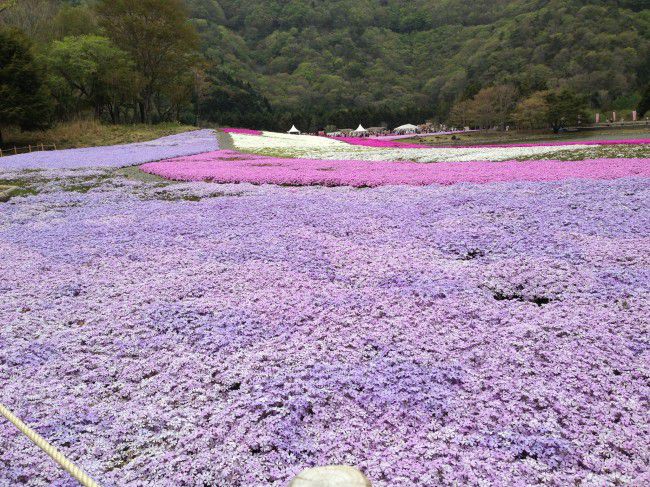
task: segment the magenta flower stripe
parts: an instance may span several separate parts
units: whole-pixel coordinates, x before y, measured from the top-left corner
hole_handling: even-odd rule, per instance
[[[385,140],[381,138],[369,138],[347,137],[333,137],[333,139],[341,141],[353,145],[369,147],[388,148],[417,148],[421,149],[429,146],[421,144],[416,144],[394,141],[396,140]]]
[[[404,162],[337,161],[304,159],[286,159],[244,154],[233,151],[218,151],[210,153],[141,165],[142,171],[174,180],[189,181],[209,181],[223,183],[236,183],[247,182],[257,184],[348,186],[416,185],[469,183],[488,183],[500,181],[552,181],[568,179],[610,179],[632,176],[650,177],[650,159],[597,159],[571,162],[548,160],[521,162],[517,161],[497,162],[458,162],[427,164]]]
[[[262,131],[242,128],[223,128],[222,131],[226,133],[232,133],[244,135],[255,135],[260,136],[264,133]]]

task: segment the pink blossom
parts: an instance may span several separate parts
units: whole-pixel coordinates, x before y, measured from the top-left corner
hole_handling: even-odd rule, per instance
[[[421,144],[416,144],[399,142],[392,140],[386,140],[379,138],[368,138],[346,137],[337,137],[336,140],[342,141],[352,145],[371,147],[388,148],[427,148],[428,146]]]
[[[225,128],[221,130],[226,133],[232,133],[246,135],[253,135],[260,136],[263,134],[262,131],[242,128]]]
[[[650,177],[650,159],[595,159],[569,162],[553,160],[489,162],[450,162],[431,164],[399,162],[340,161],[278,158],[240,153],[233,151],[222,150],[213,152],[142,165],[142,171],[174,180],[191,181],[209,181],[223,183],[238,183],[247,182],[256,184],[305,185],[372,187],[386,185],[416,185],[442,184],[446,185],[464,182],[485,183],[500,181],[552,181],[568,179],[612,179],[630,176]]]
[[[395,140],[415,138],[427,137],[431,136],[444,135],[467,134],[472,132],[476,132],[478,130],[471,130],[467,131],[461,130],[455,131],[448,131],[434,132],[414,134],[391,135],[385,136],[376,136],[371,138],[387,140]]]

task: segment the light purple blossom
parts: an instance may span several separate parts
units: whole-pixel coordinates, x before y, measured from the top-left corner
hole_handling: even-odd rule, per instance
[[[0,210],[0,368],[2,401],[105,485],[285,486],[290,478],[308,466],[338,463],[358,465],[378,487],[450,485],[642,485],[647,478],[649,370],[650,248],[650,179],[625,178],[614,180],[576,180],[371,189],[182,184],[183,191],[212,187],[226,196],[195,201],[156,200],[154,185],[115,186],[107,181],[86,193],[56,191],[53,185],[39,195],[12,200]],[[4,421],[0,421],[0,485],[71,485],[66,474]]]
[[[121,145],[50,151],[35,152],[0,158],[0,170],[35,169],[64,169],[88,167],[123,167],[176,157],[192,155],[217,150],[219,146],[214,131],[210,130],[199,130],[170,136],[147,142]]]

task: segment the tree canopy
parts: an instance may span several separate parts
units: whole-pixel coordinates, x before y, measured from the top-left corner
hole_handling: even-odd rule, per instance
[[[158,111],[158,115],[162,118],[164,107],[154,99],[164,93],[173,97],[173,91],[178,87],[175,81],[184,75],[191,64],[191,55],[198,42],[196,32],[187,21],[187,13],[181,0],[100,0],[97,9],[100,25],[115,44],[119,48],[130,54],[142,79],[138,102],[142,122],[150,122],[154,105]]]
[[[650,72],[650,9],[646,0],[432,0],[334,0],[323,2],[308,0],[101,0],[0,0],[0,26],[20,28],[36,45],[37,58],[48,70],[47,82],[57,101],[57,112],[62,118],[86,109],[113,121],[203,120],[221,124],[244,124],[259,128],[282,129],[294,122],[311,131],[325,126],[389,125],[428,120],[478,126],[503,126],[512,122],[530,127],[548,124],[548,95],[570,94],[581,100],[581,108],[601,111],[641,109]],[[106,66],[116,66],[112,75]]]
[[[650,112],[650,82],[646,88],[644,92],[638,107],[638,115],[641,117],[645,116],[646,114]]]
[[[587,97],[593,108],[605,110],[641,91],[650,75],[650,15],[646,1],[570,0],[415,0],[407,2],[395,0],[335,0],[324,2],[305,0],[261,0],[253,3],[234,0],[186,0],[204,39],[204,51],[209,52],[219,45],[218,57],[234,75],[249,82],[268,98],[273,105],[289,111],[303,111],[308,105],[314,111],[328,112],[340,109],[388,107],[394,110],[426,106],[432,118],[445,119],[456,102],[473,98],[481,89],[502,85],[514,86],[521,100],[538,91],[567,89]]]
[[[2,143],[2,136],[1,131],[3,126],[16,125],[24,129],[30,129],[47,126],[50,121],[51,111],[51,106],[49,94],[44,84],[42,73],[34,59],[29,40],[20,32],[13,30],[0,31],[0,143]]]

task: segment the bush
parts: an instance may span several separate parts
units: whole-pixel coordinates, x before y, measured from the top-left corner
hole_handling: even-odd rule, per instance
[[[24,34],[14,29],[0,30],[0,146],[2,142],[2,129],[11,126],[17,126],[23,129],[35,129],[49,126],[52,113],[52,105],[49,93],[45,86],[42,71],[36,62],[31,50],[31,43]]]

